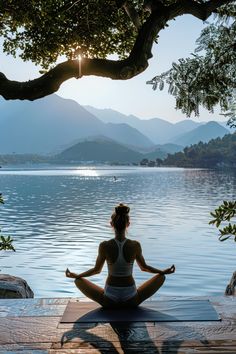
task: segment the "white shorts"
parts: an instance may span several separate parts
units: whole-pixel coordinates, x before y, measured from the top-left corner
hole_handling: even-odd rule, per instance
[[[123,287],[118,287],[107,285],[105,285],[104,294],[106,296],[115,302],[124,302],[130,299],[136,295],[137,294],[137,290],[135,285]]]

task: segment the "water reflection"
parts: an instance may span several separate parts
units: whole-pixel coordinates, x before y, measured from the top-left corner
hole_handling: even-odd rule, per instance
[[[76,271],[81,272],[92,266],[97,254],[97,247],[100,242],[113,236],[109,223],[109,218],[115,203],[127,202],[131,208],[131,226],[128,232],[128,237],[137,239],[143,244],[143,252],[148,263],[158,267],[165,267],[175,263],[177,268],[176,274],[168,277],[165,285],[159,292],[163,295],[209,295],[222,294],[235,265],[235,249],[230,241],[223,243],[218,242],[216,229],[208,225],[209,213],[224,199],[234,199],[236,184],[235,171],[194,170],[190,169],[108,168],[63,168],[51,170],[47,169],[31,170],[10,169],[0,171],[0,186],[6,202],[1,208],[0,223],[5,234],[11,234],[15,240],[16,253],[1,253],[1,271],[21,276],[27,279],[34,290],[37,297],[62,296],[79,296],[72,282],[64,277],[64,270],[66,266]],[[135,273],[138,284],[147,279],[149,274],[142,273],[135,266]],[[106,268],[102,273],[92,279],[102,285],[106,276]],[[119,179],[114,182],[114,174]]]

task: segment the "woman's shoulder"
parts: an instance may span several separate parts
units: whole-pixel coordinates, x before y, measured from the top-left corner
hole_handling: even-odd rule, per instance
[[[104,249],[105,248],[106,248],[113,244],[114,243],[114,239],[108,239],[110,240],[102,241],[99,245],[99,247]]]
[[[114,246],[115,240],[114,238],[104,241],[102,241],[99,246],[102,248],[106,248],[111,246],[112,247]],[[126,238],[126,244],[133,247],[140,247],[140,242],[138,241]]]
[[[139,242],[135,240],[127,239],[127,244],[131,246],[137,248],[135,247],[140,247],[140,243]]]

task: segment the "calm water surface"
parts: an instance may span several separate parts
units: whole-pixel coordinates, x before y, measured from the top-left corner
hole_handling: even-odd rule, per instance
[[[236,175],[235,171],[223,171],[165,168],[112,168],[106,167],[74,168],[51,168],[25,169],[1,168],[0,173],[0,192],[4,194],[5,204],[1,206],[0,219],[2,233],[13,237],[16,252],[1,252],[0,267],[3,273],[8,273],[25,278],[35,292],[35,297],[82,296],[74,287],[73,281],[64,277],[64,271],[67,266],[73,271],[82,272],[93,266],[96,258],[99,243],[114,236],[108,221],[116,203],[123,202],[131,206],[131,225],[128,231],[128,237],[141,242],[144,256],[148,264],[161,268],[167,267],[174,263],[176,267],[176,274],[168,276],[165,284],[158,294],[163,295],[213,295],[222,294],[228,281],[236,267],[235,261],[236,247],[234,241],[219,242],[216,228],[208,225],[210,218],[209,213],[224,199],[235,199]],[[135,264],[134,271],[138,285],[152,275],[141,271]],[[107,273],[106,265],[101,273],[90,279],[103,286]],[[118,178],[115,182],[114,175]]]

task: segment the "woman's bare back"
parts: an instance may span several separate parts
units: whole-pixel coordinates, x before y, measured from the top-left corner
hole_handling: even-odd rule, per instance
[[[119,250],[115,240],[111,239],[112,240],[102,242],[101,253],[102,251],[107,261],[114,264],[117,259],[119,254]],[[138,252],[139,246],[138,248],[139,244],[137,241],[129,240],[131,239],[126,239],[126,241],[123,247],[123,254],[124,258],[128,263],[133,262],[136,258]]]

